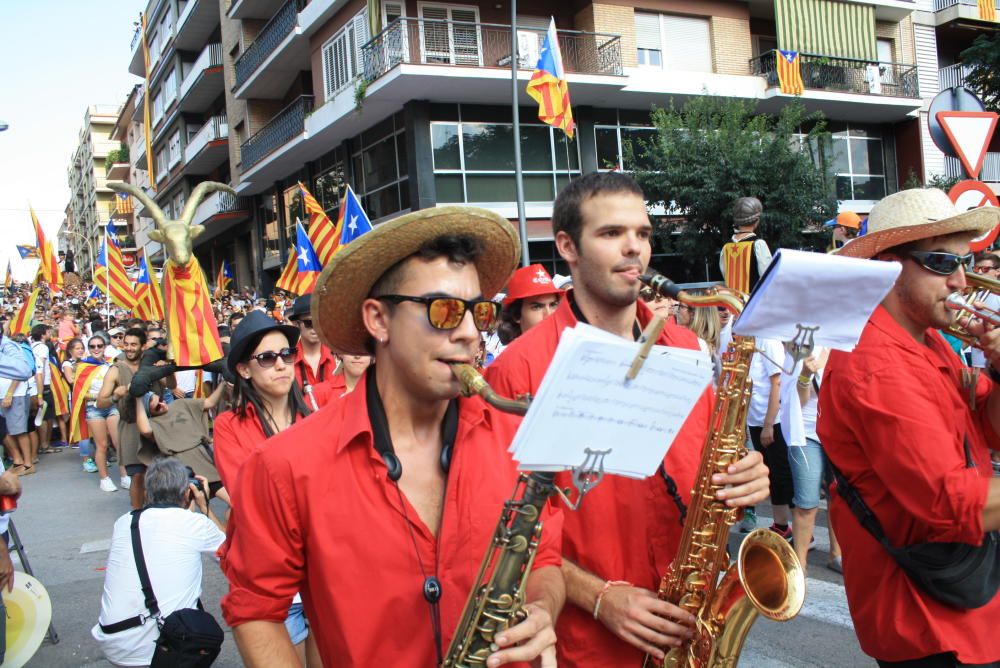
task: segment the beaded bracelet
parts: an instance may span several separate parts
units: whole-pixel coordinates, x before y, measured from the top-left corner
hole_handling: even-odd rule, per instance
[[[593,611],[593,616],[596,621],[598,619],[600,607],[604,596],[612,586],[632,586],[632,583],[625,581],[612,581],[610,580],[605,582],[596,599]]]

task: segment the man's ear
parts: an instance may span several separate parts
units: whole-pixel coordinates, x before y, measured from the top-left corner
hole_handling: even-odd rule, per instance
[[[578,262],[579,255],[579,251],[576,244],[566,231],[560,230],[555,234],[554,242],[557,250],[562,258],[569,264],[574,265]]]
[[[365,300],[362,305],[362,312],[363,322],[370,335],[378,341],[388,341],[388,328],[391,317],[387,304],[379,300],[370,298]]]

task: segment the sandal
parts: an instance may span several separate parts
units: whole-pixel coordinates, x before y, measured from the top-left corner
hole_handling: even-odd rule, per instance
[[[22,472],[17,475],[19,475],[23,476],[30,475],[36,473],[36,469],[33,465],[31,466],[26,466]]]
[[[839,574],[843,574],[842,558],[840,555],[835,557],[831,557],[827,562],[827,568]]]

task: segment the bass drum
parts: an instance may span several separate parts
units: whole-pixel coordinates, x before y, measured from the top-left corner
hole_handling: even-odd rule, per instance
[[[49,596],[44,586],[34,577],[20,571],[15,571],[13,592],[9,592],[4,588],[2,594],[3,601],[6,608],[6,653],[2,668],[20,668],[28,663],[40,646],[45,637],[51,621],[52,610]]]

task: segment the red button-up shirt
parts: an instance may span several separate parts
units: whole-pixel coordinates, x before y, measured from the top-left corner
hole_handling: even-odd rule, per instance
[[[926,345],[918,344],[881,305],[872,315],[853,353],[831,352],[819,398],[818,434],[828,455],[877,516],[891,544],[898,546],[927,542],[964,542],[978,545],[983,537],[982,514],[992,471],[988,448],[1000,448],[1000,438],[991,427],[985,406],[993,384],[981,374],[975,393],[977,410],[970,410],[969,391],[962,389],[960,360],[936,330],[926,331]],[[980,609],[963,611],[940,603],[917,587],[875,539],[858,522],[838,494],[832,494],[831,520],[842,547],[847,598],[862,650],[883,661],[904,661],[944,652],[955,652],[960,663],[980,664],[1000,660],[1000,638],[994,625],[1000,616],[1000,595]],[[967,468],[963,442],[967,436],[976,468]]]
[[[318,370],[314,373],[312,367],[306,359],[304,353],[303,343],[300,339],[296,347],[296,355],[294,363],[296,377],[301,386],[308,384],[314,386],[328,380],[333,376],[337,366],[337,360],[325,345],[320,344],[320,356]]]
[[[515,420],[488,407],[478,398],[460,400],[459,422],[438,535],[434,536],[387,476],[384,462],[374,449],[363,378],[355,391],[271,439],[253,453],[241,470],[227,543],[222,549],[222,566],[231,586],[221,605],[227,623],[233,627],[253,620],[284,621],[294,593],[301,590],[307,618],[315,632],[324,665],[348,667],[391,666],[434,666],[436,660],[429,606],[422,594],[424,580],[413,543],[429,575],[436,570],[443,589],[440,604],[443,650],[447,649],[517,474],[507,449],[516,429]],[[560,566],[561,513],[546,510],[542,540],[533,567]]]
[[[677,505],[667,492],[664,479],[658,474],[644,480],[609,475],[587,495],[578,511],[564,513],[563,556],[604,580],[623,580],[654,591],[678,547],[682,530]],[[510,397],[536,392],[556,350],[563,330],[577,325],[569,299],[564,299],[555,312],[509,345],[487,369],[486,378],[498,392]],[[644,654],[611,633],[602,623],[593,619],[592,612],[567,604],[557,623],[559,666],[640,666]],[[709,424],[713,398],[713,390],[707,389],[678,434],[664,461],[664,467],[677,484],[685,505],[689,502]],[[690,331],[669,321],[657,343],[698,350],[697,337]],[[640,325],[644,327],[652,318],[652,312],[640,301],[637,314]],[[562,486],[572,485],[568,474],[560,474],[556,481]]]

